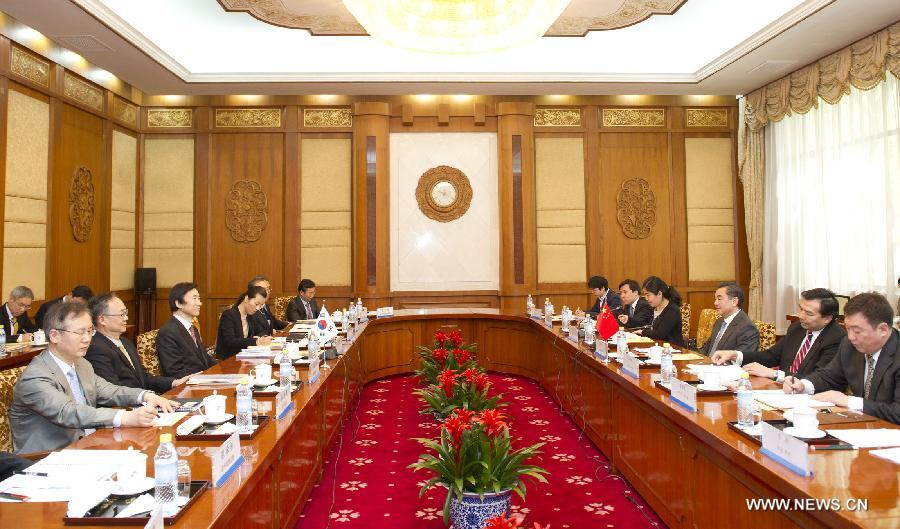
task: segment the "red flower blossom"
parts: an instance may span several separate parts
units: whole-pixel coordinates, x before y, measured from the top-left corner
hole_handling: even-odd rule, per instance
[[[432,355],[435,360],[442,366],[444,365],[448,357],[448,350],[441,348],[437,348],[432,351]]]
[[[456,381],[457,374],[451,369],[445,369],[438,375],[438,379],[445,393],[448,397],[452,396],[453,392],[453,387]]]
[[[463,432],[471,429],[471,422],[463,420],[455,414],[453,414],[445,419],[443,426],[452,437],[454,447],[458,447],[460,444]]]
[[[474,382],[478,390],[480,391],[490,386],[490,382],[488,376],[483,373],[478,375],[474,378]]]
[[[458,408],[454,410],[453,414],[461,420],[468,424],[471,423],[475,415],[475,412],[469,410],[464,408]]]
[[[462,343],[463,342],[461,334],[456,330],[455,330],[450,333],[449,338],[455,347],[459,347]]]
[[[520,527],[524,520],[524,516],[518,514],[516,515],[509,515],[506,514],[494,517],[487,520],[484,529],[515,529]]]
[[[471,383],[474,382],[475,377],[478,375],[478,371],[476,369],[470,368],[465,370],[462,374],[465,378],[467,382]]]
[[[448,337],[446,333],[442,331],[436,331],[434,335],[436,341],[441,345],[448,339]]]
[[[467,362],[469,358],[469,354],[466,350],[460,349],[454,349],[452,353],[456,360],[457,364],[461,366]]]
[[[495,437],[501,433],[507,428],[507,424],[503,419],[506,417],[498,410],[484,410],[478,416],[477,421],[483,425],[486,434],[491,437]]]

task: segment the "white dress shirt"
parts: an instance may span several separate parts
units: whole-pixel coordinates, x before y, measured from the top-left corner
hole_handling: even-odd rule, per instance
[[[848,408],[854,411],[863,412],[864,400],[861,396],[848,396],[847,408]],[[816,392],[812,383],[808,379],[803,379],[802,381],[804,388],[804,393],[813,394]],[[875,352],[872,356],[874,364],[877,368],[877,363],[881,350]],[[872,376],[874,377],[874,367]]]

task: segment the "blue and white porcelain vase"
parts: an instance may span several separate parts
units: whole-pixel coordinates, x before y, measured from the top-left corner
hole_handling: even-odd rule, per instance
[[[484,493],[483,498],[477,493],[464,493],[461,501],[455,497],[451,498],[450,509],[451,529],[483,529],[488,519],[509,513],[511,509],[511,490],[505,490],[498,493]]]

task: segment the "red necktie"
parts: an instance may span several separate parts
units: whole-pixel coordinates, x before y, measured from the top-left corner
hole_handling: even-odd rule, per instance
[[[801,364],[811,347],[812,341],[812,331],[807,331],[806,337],[791,366],[791,372],[795,373],[798,371]]]
[[[199,342],[197,335],[197,331],[193,325],[190,328],[190,333],[195,343],[195,347],[199,348],[198,349],[199,351],[200,347]]]

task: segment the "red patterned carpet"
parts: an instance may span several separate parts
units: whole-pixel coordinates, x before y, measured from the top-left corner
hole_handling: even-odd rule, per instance
[[[410,438],[438,436],[438,422],[418,412],[422,406],[413,392],[417,383],[411,375],[377,381],[365,386],[357,408],[345,425],[342,442],[338,441],[328,457],[323,478],[314,490],[297,525],[296,529],[346,529],[382,527],[396,529],[442,529],[442,520],[443,490],[433,489],[420,499],[417,494],[427,474],[406,468],[425,449]],[[525,514],[527,526],[551,523],[554,529],[577,528],[649,528],[665,526],[628,483],[607,474],[605,457],[577,428],[537,383],[525,378],[490,374],[494,391],[502,393],[509,404],[504,409],[514,437],[521,437],[524,445],[545,441],[538,463],[549,471],[549,484],[529,482],[525,503],[513,494],[513,512]]]

